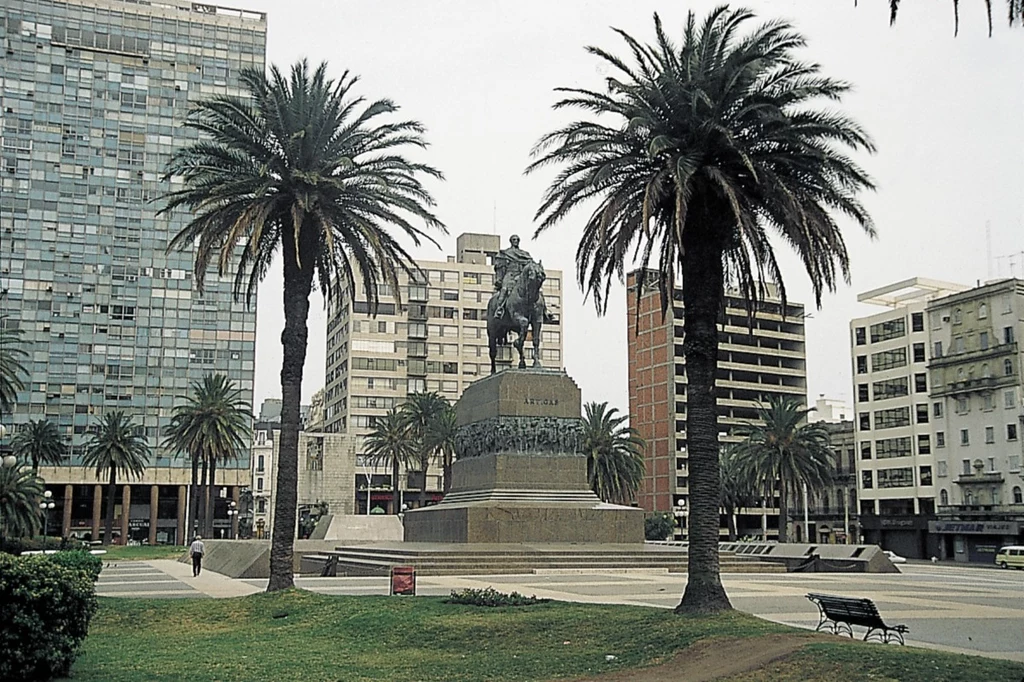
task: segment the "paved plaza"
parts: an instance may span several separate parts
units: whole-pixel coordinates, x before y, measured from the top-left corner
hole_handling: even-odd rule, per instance
[[[723,581],[735,608],[777,622],[811,629],[818,623],[817,608],[804,597],[808,591],[872,598],[886,622],[909,625],[908,644],[1020,661],[1024,662],[1024,572],[947,565],[909,564],[902,567],[903,574],[724,574]],[[685,575],[634,571],[619,573],[579,573],[559,572],[525,575],[418,577],[419,595],[446,595],[453,589],[493,587],[498,590],[576,602],[617,603],[666,608],[675,607],[686,583]],[[104,567],[96,590],[103,596],[198,598],[239,596],[263,591],[267,580],[233,580],[208,571],[193,579],[190,564],[165,560],[142,562],[112,562]],[[344,577],[326,578],[299,576],[296,586],[319,593],[353,595],[388,594],[387,578]]]

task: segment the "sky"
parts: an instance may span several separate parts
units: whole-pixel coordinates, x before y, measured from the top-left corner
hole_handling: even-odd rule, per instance
[[[234,4],[268,14],[267,61],[286,68],[300,58],[328,62],[335,78],[347,70],[362,77],[355,91],[369,99],[388,97],[401,106],[400,116],[423,122],[430,147],[421,157],[445,173],[445,181],[428,184],[449,234],[436,236],[441,247],[413,248],[413,256],[436,260],[454,252],[455,237],[463,231],[522,235],[524,247],[548,267],[564,270],[564,366],[581,388],[584,401],[605,402],[628,413],[625,292],[616,284],[606,315],[601,318],[575,285],[573,258],[586,214],[579,211],[534,240],[534,215],[552,172],[523,175],[532,146],[543,135],[577,116],[552,111],[556,87],[601,88],[608,70],[583,49],[592,44],[624,56],[629,55],[613,26],[645,42],[654,40],[652,14],[658,11],[670,35],[681,36],[688,9],[702,16],[718,2],[677,0],[673,2],[594,0],[442,1],[238,0]],[[786,18],[808,39],[800,58],[822,64],[823,74],[850,82],[855,90],[838,106],[868,130],[879,151],[856,158],[876,180],[877,191],[862,197],[877,226],[878,238],[870,241],[856,225],[841,221],[851,260],[851,282],[824,296],[817,311],[803,267],[782,245],[779,249],[789,298],[807,304],[806,338],[809,398],[852,399],[848,320],[881,311],[856,301],[858,293],[914,276],[971,284],[999,277],[1024,276],[1024,212],[1020,188],[1024,173],[1024,68],[1024,29],[998,22],[988,38],[983,0],[961,2],[960,36],[954,38],[952,1],[912,0],[902,3],[898,23],[890,28],[886,0],[804,0],[762,0],[747,3],[761,19]],[[272,269],[259,292],[254,405],[280,394],[281,270]],[[309,345],[303,385],[304,403],[324,384],[326,311],[318,295],[311,304]],[[1005,11],[994,2],[998,19]]]

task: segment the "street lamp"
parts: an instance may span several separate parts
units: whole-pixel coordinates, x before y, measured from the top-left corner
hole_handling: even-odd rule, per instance
[[[40,508],[43,512],[44,520],[44,532],[43,534],[44,540],[48,533],[48,520],[49,512],[55,508],[55,504],[52,500],[52,491],[46,490],[43,495],[43,500],[39,503]]]
[[[234,535],[233,531],[234,527],[234,519],[239,513],[236,502],[232,500],[228,505],[227,513],[230,526],[232,530],[232,535]],[[235,539],[233,536],[231,539]]]

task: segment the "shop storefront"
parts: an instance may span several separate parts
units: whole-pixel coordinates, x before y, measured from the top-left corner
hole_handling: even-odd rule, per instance
[[[1021,523],[1017,521],[964,521],[940,520],[929,522],[929,531],[939,537],[939,558],[961,562],[984,563],[991,564],[999,547],[1006,545],[1021,543]]]

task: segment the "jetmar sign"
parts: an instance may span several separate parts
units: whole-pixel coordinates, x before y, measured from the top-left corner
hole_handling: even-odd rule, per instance
[[[1017,535],[1019,531],[1019,522],[989,522],[949,521],[930,521],[929,526],[929,532],[944,534],[970,534],[993,535]]]

